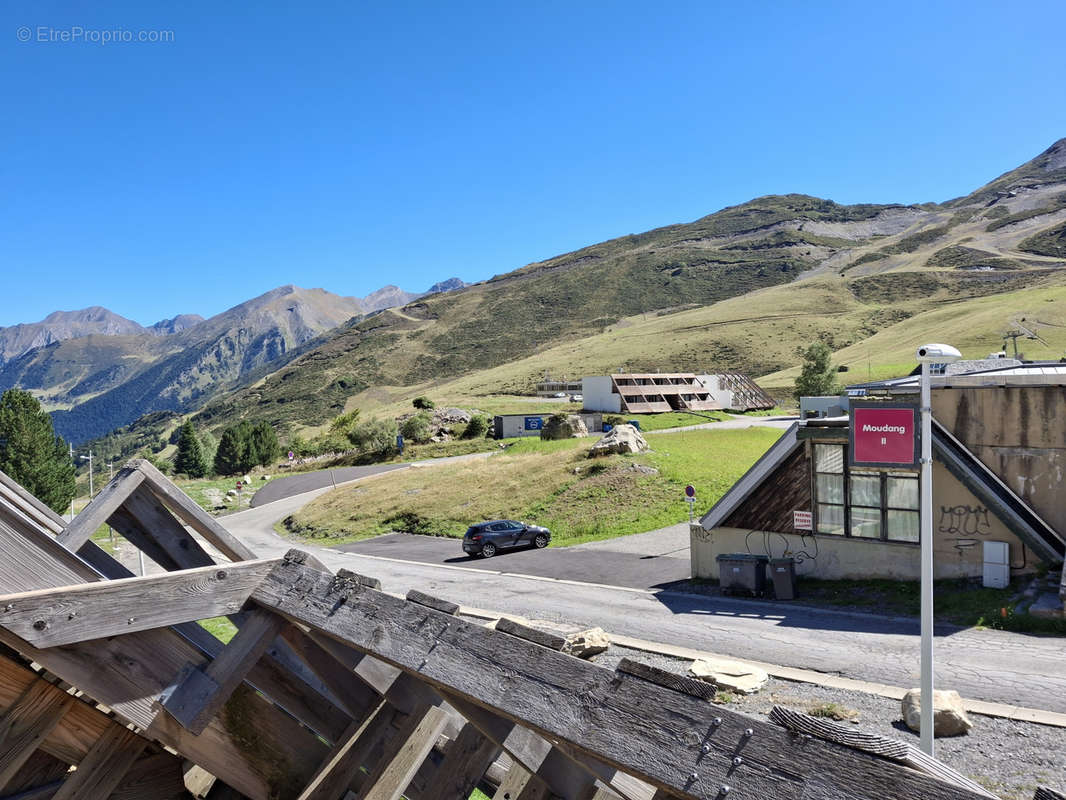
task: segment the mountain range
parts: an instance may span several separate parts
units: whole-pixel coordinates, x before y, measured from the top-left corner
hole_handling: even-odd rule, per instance
[[[395,303],[404,304],[429,293],[410,293],[389,285],[363,298],[341,297],[320,289],[304,289],[290,285],[273,290],[208,319],[194,314],[183,314],[145,327],[99,306],[71,312],[56,311],[39,322],[0,328],[0,391],[15,386],[33,391],[52,412],[56,430],[75,444],[129,423],[148,411],[188,411],[234,382],[268,368],[283,365],[317,337],[353,318],[361,318]],[[446,291],[466,285],[456,278],[435,285],[430,291]]]
[[[114,330],[47,343],[24,352],[0,368],[0,388],[16,384],[31,389],[50,406],[59,432],[78,443],[155,411],[193,413],[198,426],[213,430],[242,419],[266,419],[284,435],[318,427],[352,406],[392,413],[423,392],[454,401],[529,391],[543,372],[576,375],[626,370],[744,371],[772,388],[788,386],[801,349],[814,340],[829,342],[842,369],[865,370],[863,377],[910,371],[915,337],[948,340],[973,352],[999,350],[1008,329],[1023,329],[1031,353],[1059,357],[1066,346],[1066,138],[1032,160],[964,196],[941,203],[844,205],[803,194],[769,195],[684,223],[620,237],[499,274],[473,285],[448,281],[419,296],[389,286],[361,300],[286,286],[174,333],[130,332],[98,309],[96,316]],[[172,420],[150,427],[150,436],[164,435]]]

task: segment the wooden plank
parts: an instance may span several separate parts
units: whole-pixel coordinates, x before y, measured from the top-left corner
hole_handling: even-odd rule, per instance
[[[189,796],[185,786],[181,760],[168,752],[158,752],[143,754],[127,772],[108,800],[173,800],[177,798],[188,800]]]
[[[4,472],[0,470],[0,497],[8,498],[13,505],[32,518],[41,528],[54,534],[59,532],[68,525],[65,519],[41,501]]]
[[[115,510],[108,520],[113,529],[135,547],[143,553],[145,557],[166,571],[173,571],[181,569],[181,564],[170,557],[159,545],[144,526],[124,506]]]
[[[237,613],[242,609],[254,589],[280,561],[266,559],[109,581],[100,581],[0,596],[0,624],[35,646],[46,648]]]
[[[285,624],[281,618],[269,612],[258,610],[250,614],[242,627],[216,658],[203,671],[195,667],[187,673],[186,679],[162,700],[162,707],[194,735],[201,733],[270,645]]]
[[[100,526],[104,525],[107,521],[134,489],[138,487],[146,477],[132,463],[125,465],[104,488],[74,519],[57,538],[59,543],[71,551],[76,552],[92,535]]]
[[[513,764],[493,796],[493,800],[548,800],[551,793],[546,783],[542,780],[517,764]]]
[[[489,739],[472,723],[466,723],[450,743],[436,771],[435,779],[427,783],[425,790],[420,795],[419,800],[467,800],[483,775],[499,755],[501,748]]]
[[[254,800],[266,800],[295,786],[294,795],[307,780],[329,748],[313,733],[251,689],[240,691],[239,702],[230,702],[219,717],[198,737],[152,706],[185,664],[204,660],[199,645],[168,628],[49,649],[40,649],[0,627],[0,640],[111,709],[122,719],[150,731],[150,737],[176,749]],[[0,522],[0,589],[10,592],[82,583],[99,575],[93,568],[68,553],[66,562]],[[220,647],[216,639],[193,623],[187,629]],[[61,724],[53,733],[64,730]]]
[[[0,787],[11,781],[76,701],[74,697],[59,690],[43,681],[36,680],[26,689],[14,704],[7,709],[0,721]]]
[[[715,684],[698,680],[661,669],[627,658],[623,658],[616,667],[617,672],[651,682],[663,687],[682,692],[707,701],[713,701],[716,695],[717,688]]]
[[[180,519],[202,536],[228,558],[235,561],[256,559],[256,554],[228,531],[190,498],[179,489],[147,461],[142,459],[131,463],[143,474],[146,485],[158,499],[162,502]]]
[[[429,753],[448,720],[448,713],[438,706],[429,708],[422,714],[413,714],[408,717],[386,744],[384,752],[378,763],[365,781],[368,788],[359,795],[364,800],[397,800]]]
[[[356,724],[331,751],[308,784],[299,794],[298,800],[334,800],[350,785],[362,766],[364,758],[376,742],[387,733],[398,712],[381,702],[375,708],[370,716],[363,722]]]
[[[557,651],[561,651],[567,642],[564,637],[524,625],[508,618],[502,617],[496,623],[494,630],[514,636]]]
[[[283,630],[281,636],[324,684],[330,692],[347,711],[354,721],[363,719],[374,709],[380,696],[364,682],[356,677],[351,669],[347,668],[331,655],[324,650],[301,630],[294,625],[287,625]]]
[[[123,507],[137,520],[165,552],[183,569],[214,564],[214,559],[205,551],[201,545],[157,498],[146,485],[142,485],[130,495]]]
[[[431,596],[415,589],[411,589],[406,595],[406,600],[433,608],[444,613],[452,615],[457,615],[460,608],[458,604],[445,600]]]
[[[799,754],[796,738],[779,728],[709,704],[703,700],[644,681],[617,681],[614,673],[554,651],[367,588],[347,594],[342,604],[330,592],[332,577],[286,559],[253,594],[254,601],[396,666],[437,688],[480,705],[547,738],[566,743],[577,757],[590,757],[652,785],[683,796],[715,796],[722,784],[734,785],[735,797],[814,797],[832,785],[839,795],[869,796],[971,798],[979,796],[882,761],[873,756],[816,740],[805,741]],[[741,768],[732,763],[739,750],[745,755]]]
[[[54,796],[54,800],[95,800],[108,797],[117,786],[147,746],[147,741],[132,731],[118,726],[112,726],[93,746],[74,772],[70,773]]]
[[[69,769],[69,763],[58,759],[39,748],[26,761],[16,774],[6,784],[0,785],[0,800],[32,789],[36,790],[47,787],[54,791],[59,785]]]

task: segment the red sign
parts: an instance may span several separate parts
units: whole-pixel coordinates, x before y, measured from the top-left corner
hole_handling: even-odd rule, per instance
[[[914,405],[862,404],[852,402],[851,406],[850,449],[849,463],[853,466],[915,468],[918,464],[918,410]]]

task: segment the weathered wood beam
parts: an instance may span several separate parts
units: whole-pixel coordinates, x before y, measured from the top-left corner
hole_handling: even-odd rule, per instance
[[[428,755],[448,720],[448,713],[438,706],[428,708],[423,714],[410,714],[388,740],[378,761],[365,780],[366,790],[356,794],[363,800],[397,800],[410,782],[416,772]]]
[[[204,669],[195,666],[185,672],[185,676],[172,691],[167,692],[161,699],[162,707],[193,734],[201,733],[270,645],[285,624],[279,616],[262,610],[258,610],[251,613],[237,633],[212,662]]]
[[[515,762],[511,767],[504,779],[493,796],[493,800],[547,800],[551,795],[549,788],[545,782]]]
[[[193,569],[148,576],[78,584],[73,586],[37,590],[0,596],[0,625],[38,647],[47,648],[237,613],[242,610],[255,588],[280,561],[267,559]]]
[[[0,718],[0,788],[11,781],[30,757],[40,746],[75,702],[75,698],[38,679],[29,685],[14,704],[9,707]]]
[[[343,793],[352,782],[359,771],[368,752],[380,738],[386,735],[398,712],[388,707],[386,703],[380,702],[362,723],[353,723],[352,727],[330,752],[310,781],[299,794],[298,800],[334,800]]]
[[[166,553],[183,569],[214,564],[214,560],[171,512],[155,496],[148,485],[143,484],[133,492],[124,504],[125,510],[136,519]]]
[[[92,535],[100,526],[104,525],[125,500],[145,479],[145,475],[132,464],[127,464],[74,519],[57,537],[59,543],[72,552],[76,552]]]
[[[185,754],[253,800],[265,800],[294,782],[298,787],[306,781],[329,748],[313,732],[251,689],[239,691],[239,702],[231,702],[220,716],[199,736],[194,736],[153,704],[185,664],[204,660],[200,646],[171,629],[158,629],[51,649],[38,648],[0,626],[0,641],[110,708],[118,718],[149,730],[150,737]],[[60,552],[59,556],[0,522],[0,586],[7,592],[24,591],[82,583],[99,577],[99,573],[42,532]],[[247,738],[249,719],[257,719],[254,739]],[[200,627],[205,640],[221,645]],[[189,631],[200,626],[189,624]]]
[[[433,780],[427,782],[425,790],[419,795],[419,800],[467,800],[482,777],[502,751],[499,745],[489,739],[472,723],[465,723],[450,744],[435,771]]]
[[[74,772],[70,773],[54,796],[54,800],[94,800],[98,798],[107,798],[119,784],[147,746],[147,740],[130,730],[114,725],[96,742]]]
[[[546,737],[567,744],[577,758],[589,757],[682,797],[716,797],[723,785],[731,785],[735,797],[826,797],[831,796],[973,798],[979,796],[880,760],[873,756],[817,740],[799,742],[791,733],[640,678],[615,673],[545,648],[365,587],[346,587],[343,597],[332,588],[333,578],[287,558],[252,595],[254,601],[406,671],[438,689],[467,700]]]
[[[324,650],[305,633],[296,626],[286,625],[280,636],[293,648],[295,653],[323,683],[327,689],[345,709],[354,720],[360,720],[373,710],[380,696],[364,682],[356,678],[351,669],[347,669],[336,659]]]
[[[147,461],[142,459],[131,463],[143,474],[146,485],[158,499],[162,502],[180,519],[202,536],[228,558],[235,561],[256,559],[255,553],[235,537],[190,498],[180,490]]]
[[[67,521],[4,472],[0,470],[0,498],[6,499],[11,505],[32,518],[41,528],[54,534],[59,532],[66,526]]]
[[[38,748],[27,760],[12,779],[0,787],[0,800],[7,800],[13,796],[17,796],[29,790],[35,791],[48,787],[54,792],[58,787],[68,771],[70,766],[69,762],[61,761]]]

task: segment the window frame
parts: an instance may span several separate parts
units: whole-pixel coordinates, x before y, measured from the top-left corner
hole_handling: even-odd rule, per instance
[[[918,539],[890,538],[888,527],[888,516],[890,511],[916,513],[920,514],[921,496],[920,473],[899,469],[886,470],[870,469],[851,469],[848,463],[848,444],[838,441],[811,441],[810,462],[810,474],[814,532],[819,535],[906,545],[921,545],[921,525],[918,526]],[[912,480],[917,484],[918,495],[917,508],[890,505],[888,497],[888,478]],[[853,504],[852,499],[852,474],[863,477],[879,477],[879,506]],[[865,509],[879,509],[879,537],[856,536],[852,530],[852,508]],[[843,503],[826,503],[819,497],[818,478],[820,474],[829,475],[841,475],[843,479]],[[818,446],[840,447],[842,452],[843,465],[841,473],[827,473],[818,471],[816,450]],[[843,508],[843,533],[834,533],[819,530],[821,518],[820,508],[823,504]]]

